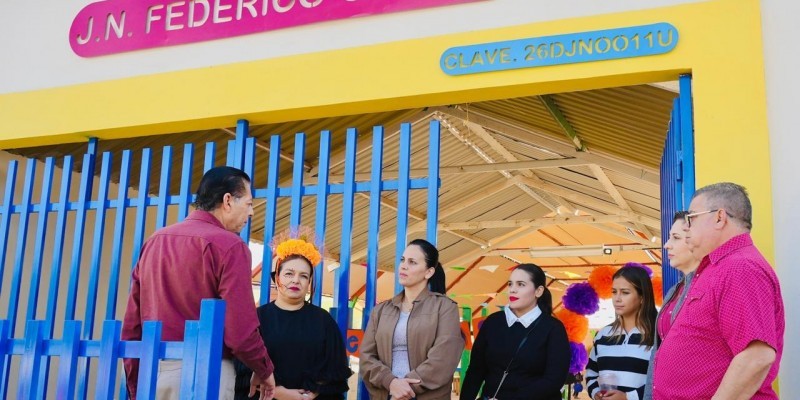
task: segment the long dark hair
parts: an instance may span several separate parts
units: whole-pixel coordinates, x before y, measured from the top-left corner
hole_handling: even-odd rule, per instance
[[[657,311],[655,305],[654,294],[651,280],[647,271],[639,267],[632,266],[620,268],[613,276],[613,279],[622,278],[631,284],[642,299],[642,302],[636,316],[636,326],[642,334],[642,340],[640,344],[646,346],[648,349],[653,346],[655,338],[655,327]],[[612,333],[622,329],[622,322],[621,318],[617,318],[612,324]]]
[[[428,281],[429,287],[431,291],[442,294],[446,294],[446,278],[444,270],[439,260],[439,253],[435,246],[423,239],[416,239],[411,241],[408,246],[415,245],[419,247],[424,255],[427,268],[434,268],[434,273]]]
[[[552,301],[552,296],[546,284],[546,277],[544,271],[538,265],[530,263],[521,264],[514,268],[527,272],[534,286],[534,290],[540,286],[544,288],[543,295],[537,299],[537,304],[544,315],[551,315],[553,310]]]
[[[297,254],[292,254],[281,260],[280,259],[274,271],[270,275],[277,288],[277,281],[279,277],[284,264],[290,260],[299,259],[305,261],[310,267],[310,273],[309,278],[310,282],[309,289],[309,299],[313,299],[314,294],[315,290],[314,273],[314,267],[309,260],[301,255]]]

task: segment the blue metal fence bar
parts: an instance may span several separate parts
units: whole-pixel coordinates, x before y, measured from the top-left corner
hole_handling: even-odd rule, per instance
[[[192,197],[191,188],[193,163],[194,149],[193,144],[189,143],[184,145],[183,156],[183,161],[180,188],[180,201],[178,209],[178,221],[183,221],[188,214],[189,206],[192,201]]]
[[[293,167],[292,192],[291,202],[290,225],[292,227],[296,227],[301,224],[302,200],[302,194],[301,190],[303,183],[305,151],[305,134],[301,133],[297,133],[295,136],[295,143]]]
[[[410,176],[410,158],[411,136],[412,125],[408,123],[401,124],[400,147],[398,163],[399,163],[398,188],[398,201],[396,235],[395,262],[395,266],[399,265],[401,258],[406,246],[409,202]],[[399,274],[395,274],[395,293],[399,293],[402,289],[399,280]]]
[[[40,369],[39,365],[42,359],[44,334],[46,327],[44,321],[29,321],[26,326],[25,339],[25,347],[21,362],[19,374],[20,378],[20,382],[18,386],[17,399],[24,400],[37,400],[41,398],[40,395],[42,388],[38,387],[40,382],[39,377]]]
[[[72,254],[70,266],[70,276],[67,291],[67,301],[65,315],[65,320],[74,320],[75,314],[78,288],[85,235],[86,217],[93,188],[93,182],[95,170],[97,143],[97,138],[91,138],[88,143],[87,152],[83,157],[83,161],[79,191],[79,195],[76,210]]]
[[[236,148],[236,139],[231,139],[233,140],[228,140],[227,145],[226,162],[226,166],[235,167],[236,159],[236,154],[235,156]]]
[[[264,247],[262,257],[262,275],[259,304],[265,304],[269,302],[270,296],[270,276],[272,261],[272,250],[268,243],[275,234],[276,215],[278,192],[278,187],[281,139],[278,135],[271,137],[270,146],[270,152],[267,181],[267,187],[263,196],[266,202],[265,209]]]
[[[100,205],[95,214],[95,222],[93,242],[90,264],[90,274],[86,299],[85,321],[83,337],[91,339],[93,331],[96,312],[97,293],[99,282],[101,256],[102,252],[105,226],[106,211],[105,207],[107,203],[111,164],[111,153],[105,152],[102,157],[101,166],[101,173],[98,190],[97,200]],[[85,398],[88,389],[89,371],[90,359],[82,359],[79,364],[78,379],[78,389],[79,397]]]
[[[105,152],[102,157],[101,173],[97,196],[98,202],[102,205],[95,214],[95,224],[90,270],[90,277],[88,287],[85,315],[84,338],[91,338],[96,314],[97,293],[99,284],[101,259],[104,241],[107,210],[105,206],[107,204],[109,188],[111,167],[111,153]]]
[[[40,210],[38,214],[32,265],[27,304],[27,310],[25,320],[35,320],[38,302],[44,251],[46,239],[46,231],[49,212],[55,161],[53,157],[48,157],[45,162],[45,167],[42,179],[42,183],[40,197]]]
[[[10,222],[11,216],[13,212],[13,203],[15,191],[17,171],[18,165],[17,161],[11,160],[9,164],[6,177],[6,182],[3,202],[0,206],[0,235],[5,238],[9,238]],[[0,277],[4,276],[6,258],[8,247],[10,241],[6,240],[0,243]],[[0,294],[2,291],[3,279],[0,279]]]
[[[346,138],[345,164],[344,187],[342,213],[341,247],[339,266],[335,271],[334,288],[334,303],[336,307],[335,317],[343,338],[347,337],[346,332],[349,327],[349,288],[351,253],[353,215],[354,205],[357,133],[356,128],[348,128]]]
[[[377,301],[378,269],[379,238],[381,202],[383,153],[384,128],[380,126],[374,126],[373,132],[371,175],[370,185],[371,185],[370,197],[368,230],[366,276],[365,280],[366,292],[361,328],[366,331],[371,313]],[[357,399],[369,399],[369,393],[359,377],[357,387],[358,392]]]
[[[696,185],[695,178],[694,139],[693,108],[693,104],[691,82],[691,75],[686,74],[679,76],[680,106],[680,139],[681,147],[680,149],[681,161],[683,165],[683,179],[682,190],[684,209],[688,209],[689,204],[694,193]]]
[[[233,163],[228,165],[239,169],[243,169],[246,140],[249,134],[249,121],[245,119],[241,119],[237,121],[236,132],[236,136],[234,141],[233,156]]]
[[[155,321],[147,321],[143,323],[142,340],[142,354],[139,364],[139,374],[137,384],[137,399],[144,400],[155,400],[156,390],[156,379],[158,374],[159,354],[162,331],[162,324]]]
[[[329,174],[330,158],[330,136],[331,134],[329,130],[323,130],[320,135],[319,160],[318,168],[316,210],[315,217],[316,221],[315,236],[320,244],[324,243],[326,231],[327,212],[329,188],[328,178]],[[314,291],[312,301],[314,305],[321,306],[324,272],[323,268],[324,260],[315,266],[314,279]]]
[[[56,392],[56,398],[69,400],[74,399],[76,378],[80,344],[81,321],[65,321],[62,343],[62,351],[59,361],[59,367]]]
[[[252,194],[252,184],[255,180],[254,175],[255,142],[255,138],[246,138],[245,143],[245,154],[243,158],[244,161],[243,170],[251,179],[251,196]],[[251,219],[248,219],[244,227],[240,233],[240,236],[246,244],[250,242],[251,226]]]
[[[26,173],[23,188],[21,204],[23,210],[21,210],[18,222],[17,243],[15,251],[15,258],[9,300],[9,306],[7,318],[10,323],[9,332],[13,338],[16,326],[23,269],[24,258],[26,249],[27,237],[30,214],[29,208],[30,208],[35,176],[35,169],[37,161],[29,158],[26,162]],[[10,365],[11,359],[10,357],[5,360],[6,364],[5,368],[10,371]],[[4,386],[3,397],[4,399],[6,394],[7,376],[3,383]],[[31,395],[36,396],[36,389],[33,387]],[[38,360],[34,365],[38,370]],[[6,236],[6,242],[10,241],[8,236]],[[35,382],[38,383],[38,377]]]
[[[72,239],[72,257],[70,265],[69,280],[67,288],[67,306],[64,320],[75,319],[75,310],[76,298],[78,294],[78,279],[80,278],[81,262],[81,257],[83,254],[83,247],[84,233],[86,230],[86,212],[89,207],[89,199],[92,194],[92,187],[94,175],[94,154],[83,154],[83,165],[81,169],[81,182],[78,197],[77,207],[75,213],[75,230]]]
[[[110,320],[114,319],[116,315],[116,308],[119,289],[119,280],[122,258],[122,250],[125,238],[124,236],[126,221],[126,210],[128,206],[128,190],[130,174],[130,167],[131,153],[129,149],[122,152],[122,158],[119,175],[118,196],[117,204],[115,213],[115,224],[113,236],[112,254],[107,297],[105,319]]]
[[[55,205],[61,206],[56,215],[56,227],[55,238],[52,250],[53,258],[50,264],[50,283],[47,298],[47,308],[45,312],[45,321],[47,324],[47,335],[52,336],[55,327],[56,309],[58,302],[58,291],[61,281],[61,261],[64,255],[64,235],[66,231],[67,221],[67,202],[69,199],[69,192],[72,182],[72,156],[65,156],[63,165],[61,171],[61,186],[58,201]],[[46,371],[50,371],[50,361],[49,357],[42,367],[44,380],[42,384],[43,389],[47,387],[48,376]]]
[[[171,172],[172,162],[172,146],[165,146],[163,149],[161,171],[161,177],[159,187],[158,204],[156,222],[156,230],[160,229],[166,226],[170,193]]]
[[[3,357],[3,361],[0,365],[0,381],[3,382],[3,389],[6,389],[10,369],[6,366],[11,364],[4,361],[7,360],[11,360],[12,339],[9,330],[10,323],[8,321],[0,320],[0,353]],[[5,398],[5,394],[3,398]]]
[[[180,400],[194,400],[195,384],[195,366],[197,362],[198,350],[198,340],[200,329],[200,325],[198,321],[186,321],[185,326],[183,348],[183,359],[181,375],[181,389]]]
[[[214,328],[224,326],[226,303],[207,299],[202,301],[199,325],[199,332],[197,348],[197,357],[195,373],[195,394],[198,398],[203,394],[207,394],[209,398],[216,399],[219,393],[220,374],[221,370],[223,330]]]
[[[56,218],[56,226],[53,250],[53,256],[50,271],[51,271],[47,305],[45,320],[50,322],[50,326],[47,334],[52,335],[54,327],[53,323],[55,318],[61,275],[61,267],[63,256],[65,238],[67,211],[67,206],[72,179],[72,172],[73,158],[70,156],[65,156],[61,173],[61,186],[57,205],[60,206]]]
[[[377,126],[372,129],[373,132],[370,201],[367,251],[366,294],[362,325],[362,329],[366,329],[369,317],[377,301],[377,292],[378,250],[380,221],[382,181],[383,149],[384,131],[383,127]]]
[[[439,120],[433,120],[430,122],[429,143],[428,177],[427,200],[428,198],[427,222],[427,240],[435,246],[437,245],[438,229],[439,193],[439,188],[440,184],[439,179],[440,149],[441,126]]]
[[[680,171],[680,164],[678,160],[676,146],[679,102],[676,98],[673,102],[673,107],[667,133],[660,171],[661,217],[661,228],[662,244],[668,241],[674,213],[680,209],[678,190]],[[680,279],[680,272],[670,266],[667,250],[662,248],[662,282],[664,293]]]
[[[23,270],[23,266],[27,240],[30,216],[28,209],[31,204],[31,200],[33,193],[35,174],[35,169],[37,161],[33,159],[28,159],[26,163],[26,172],[23,189],[21,205],[25,208],[20,214],[18,222],[17,241],[15,252],[15,257],[7,318],[12,323],[10,331],[13,336],[16,325]]]
[[[150,182],[150,173],[152,157],[151,149],[145,147],[142,151],[139,185],[137,196],[136,213],[132,251],[131,274],[133,271],[134,267],[138,261],[139,256],[144,240],[146,225],[146,220],[147,208],[145,202],[148,197],[149,186]]]
[[[48,157],[45,162],[45,168],[42,180],[42,185],[40,197],[40,210],[38,214],[37,224],[37,228],[29,288],[26,317],[26,321],[35,320],[38,306],[39,295],[41,284],[41,275],[46,237],[47,223],[51,207],[50,197],[52,192],[52,187],[55,164],[55,159],[52,157]],[[49,368],[49,359],[46,358],[39,366],[41,370],[37,372],[40,381],[38,384],[40,388],[46,388]],[[45,331],[49,333],[52,322],[45,320]]]
[[[98,372],[95,397],[97,399],[113,400],[115,388],[119,355],[119,347],[122,324],[120,321],[112,320],[106,320],[103,324],[103,330],[100,344],[101,348],[98,365]]]
[[[203,167],[204,174],[209,170],[214,167],[216,150],[216,142],[207,142],[205,148],[204,169]]]

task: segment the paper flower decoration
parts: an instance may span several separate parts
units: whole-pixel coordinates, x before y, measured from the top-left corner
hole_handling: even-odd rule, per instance
[[[613,275],[614,275],[618,269],[610,266],[598,266],[592,271],[588,278],[588,283],[596,292],[599,298],[603,299],[607,299],[611,298],[612,294]]]
[[[565,308],[581,315],[591,315],[599,310],[599,299],[598,295],[589,283],[575,283],[568,287],[562,299]]]

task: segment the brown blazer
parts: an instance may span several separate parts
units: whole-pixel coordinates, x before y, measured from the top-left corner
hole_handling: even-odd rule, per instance
[[[421,380],[419,384],[411,385],[418,400],[449,400],[454,372],[460,359],[465,344],[461,334],[458,308],[456,303],[444,295],[432,292],[425,288],[415,301],[408,322],[408,351],[410,371],[406,377]],[[402,293],[389,300],[379,303],[372,312],[360,349],[359,373],[373,400],[386,400],[389,396],[389,385],[395,377],[392,373],[392,343],[395,327],[400,317]]]

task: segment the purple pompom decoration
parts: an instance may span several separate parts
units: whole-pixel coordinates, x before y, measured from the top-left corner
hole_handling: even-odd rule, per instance
[[[576,283],[571,285],[567,288],[562,300],[565,307],[569,310],[578,314],[586,316],[593,314],[599,310],[599,297],[595,290],[591,287],[589,283]]]
[[[653,274],[653,273],[652,269],[642,264],[634,262],[628,262],[621,268],[626,268],[633,267],[640,268],[646,271],[648,275],[648,276],[652,278]]]
[[[588,355],[583,343],[569,342],[572,355],[569,368],[569,373],[573,375],[582,372],[585,368],[588,362]]]

